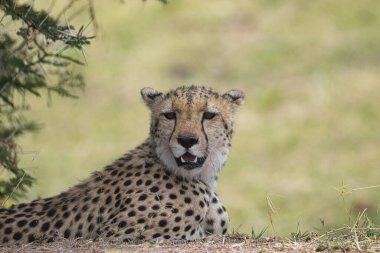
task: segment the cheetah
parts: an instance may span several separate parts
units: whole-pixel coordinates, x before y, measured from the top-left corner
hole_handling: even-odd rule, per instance
[[[225,164],[231,145],[231,140],[234,130],[234,119],[237,108],[244,102],[244,93],[239,90],[231,90],[222,95],[209,88],[194,86],[186,86],[177,88],[166,93],[162,93],[151,88],[142,88],[141,96],[151,112],[150,136],[139,146],[107,166],[102,171],[96,172],[88,179],[56,196],[15,205],[7,209],[0,209],[0,244],[16,244],[34,242],[51,242],[60,238],[75,239],[103,239],[113,241],[130,242],[134,240],[191,240],[200,239],[213,234],[219,235],[227,233],[229,218],[225,208],[215,192],[218,175]]]

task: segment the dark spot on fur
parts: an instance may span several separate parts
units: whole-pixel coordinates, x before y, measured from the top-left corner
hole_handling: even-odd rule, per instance
[[[30,243],[36,240],[35,236],[33,234],[29,234],[28,237],[28,242]]]
[[[12,218],[11,218],[7,218],[5,221],[6,224],[12,223],[16,220]]]
[[[29,225],[31,227],[36,227],[38,225],[39,221],[38,220],[34,220],[30,222]]]
[[[11,227],[7,227],[6,229],[5,227],[4,234],[11,234],[12,232],[12,228]]]
[[[68,239],[70,237],[71,233],[72,232],[68,229],[67,228],[64,232],[64,238]]]
[[[26,225],[27,224],[27,220],[21,220],[17,222],[17,226],[21,228],[22,227]]]
[[[118,225],[119,228],[123,228],[127,225],[126,221],[121,221]]]
[[[150,191],[153,193],[155,193],[159,191],[159,188],[156,186],[154,186],[150,188]]]
[[[48,229],[50,228],[50,226],[49,222],[45,222],[42,226],[41,228],[41,232],[45,232],[49,230]]]
[[[58,229],[62,227],[63,223],[62,220],[58,220],[58,222],[57,220],[54,226],[54,227]]]
[[[22,233],[21,232],[17,232],[13,235],[13,239],[17,241],[21,239],[22,237]]]
[[[167,225],[167,221],[163,219],[159,221],[158,224],[160,227],[165,227]]]

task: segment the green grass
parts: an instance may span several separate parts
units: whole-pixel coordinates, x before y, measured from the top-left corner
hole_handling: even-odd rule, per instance
[[[364,211],[376,225],[380,223],[379,206],[379,188],[371,188],[354,191],[341,197],[340,187],[358,188],[378,185],[380,176],[380,95],[379,82],[380,52],[378,44],[380,40],[380,2],[350,0],[344,4],[330,1],[296,1],[292,2],[274,1],[198,1],[172,1],[166,6],[154,1],[141,2],[135,1],[96,3],[96,11],[101,28],[97,39],[86,51],[88,66],[83,69],[88,85],[86,92],[76,101],[53,99],[53,104],[49,109],[44,102],[33,100],[30,117],[38,120],[43,127],[39,134],[26,136],[20,140],[22,148],[21,162],[39,180],[29,193],[27,199],[50,196],[68,188],[138,144],[148,135],[149,115],[139,96],[139,89],[147,85],[164,91],[182,84],[197,84],[210,86],[222,92],[230,88],[242,88],[247,94],[247,102],[238,115],[237,129],[230,158],[218,184],[218,191],[230,214],[233,228],[243,234],[268,228],[264,234],[289,235],[292,231],[299,238],[298,231],[313,231],[320,228],[323,219],[325,231],[348,224]]]

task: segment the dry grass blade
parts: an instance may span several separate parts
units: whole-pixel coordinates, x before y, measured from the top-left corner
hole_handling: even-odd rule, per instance
[[[190,242],[186,241],[166,242],[147,242],[136,244],[116,243],[112,243],[104,241],[98,241],[82,240],[78,241],[68,240],[60,240],[56,242],[47,244],[28,244],[21,247],[17,246],[3,247],[0,246],[0,251],[5,253],[22,252],[38,253],[43,252],[59,252],[66,253],[81,252],[85,253],[102,252],[185,252],[269,252],[311,252],[315,250],[317,246],[313,241],[308,243],[302,242],[296,243],[289,243],[289,242],[271,238],[267,238],[259,241],[255,240],[238,239],[228,236],[218,236],[205,240],[194,241]]]

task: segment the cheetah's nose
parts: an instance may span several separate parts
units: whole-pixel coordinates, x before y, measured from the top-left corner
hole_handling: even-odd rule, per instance
[[[178,136],[177,140],[179,144],[185,148],[189,148],[198,143],[198,139],[197,136],[191,133],[186,133]]]

